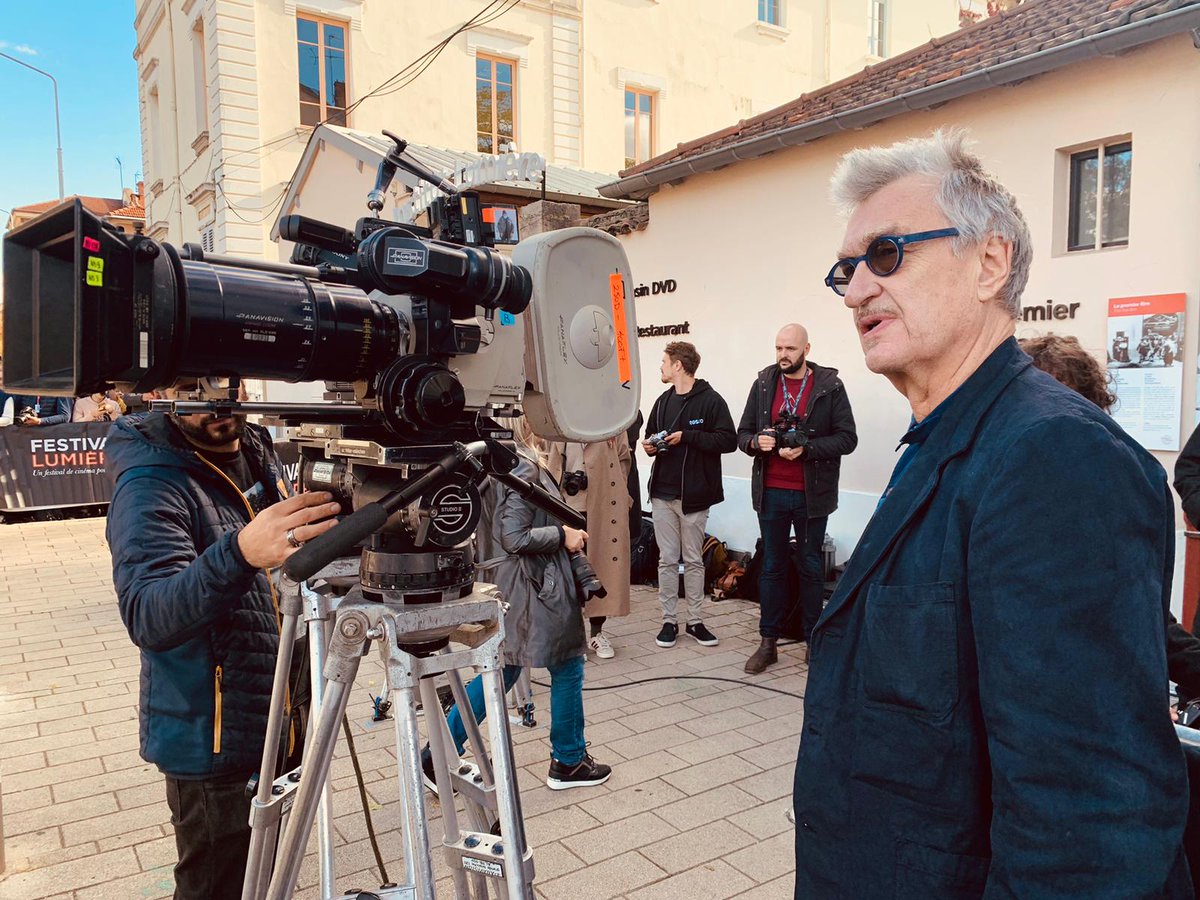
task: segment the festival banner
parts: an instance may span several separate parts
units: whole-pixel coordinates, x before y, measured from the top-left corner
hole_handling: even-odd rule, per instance
[[[106,469],[104,448],[111,422],[93,422],[33,427],[8,426],[0,429],[0,507],[6,511],[98,504],[110,502],[112,485]]]

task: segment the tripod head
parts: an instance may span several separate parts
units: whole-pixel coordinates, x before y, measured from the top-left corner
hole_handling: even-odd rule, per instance
[[[480,484],[490,476],[518,492],[524,499],[572,527],[583,528],[583,517],[541,487],[512,474],[519,457],[505,440],[513,436],[485,419],[474,439],[443,445],[393,446],[345,436],[339,426],[302,426],[293,437],[301,447],[300,479],[304,488],[331,491],[344,509],[354,510],[334,528],[300,548],[283,566],[284,574],[294,582],[305,581],[361,544],[360,587],[365,598],[387,604],[407,606],[446,602],[468,596],[474,587],[476,571],[472,538],[483,511]],[[446,634],[422,634],[405,646],[415,653],[431,652],[445,646]]]

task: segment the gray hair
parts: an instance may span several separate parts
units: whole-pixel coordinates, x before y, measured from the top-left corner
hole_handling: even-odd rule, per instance
[[[935,202],[961,235],[952,242],[956,254],[995,235],[1012,244],[1011,270],[997,300],[1014,319],[1019,317],[1021,298],[1027,283],[1032,259],[1031,236],[1026,222],[1013,195],[985,170],[979,158],[968,150],[965,131],[939,129],[927,137],[911,139],[888,146],[854,149],[843,156],[831,180],[831,191],[835,204],[847,215],[874,194],[894,182],[911,175],[929,176],[940,180]]]

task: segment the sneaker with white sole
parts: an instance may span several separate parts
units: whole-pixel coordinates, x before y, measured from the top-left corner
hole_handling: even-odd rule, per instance
[[[710,632],[702,622],[697,622],[686,626],[686,633],[703,646],[716,646],[719,642],[715,635]]]
[[[572,766],[567,766],[552,758],[546,785],[553,790],[561,790],[579,787],[597,786],[608,780],[611,775],[611,767],[596,762],[586,753],[580,762]]]
[[[610,659],[614,657],[615,652],[607,637],[602,632],[591,637],[588,643],[589,648],[601,659]]]
[[[660,631],[656,637],[656,645],[663,648],[669,648],[675,646],[678,632],[678,627],[676,623],[664,622]]]

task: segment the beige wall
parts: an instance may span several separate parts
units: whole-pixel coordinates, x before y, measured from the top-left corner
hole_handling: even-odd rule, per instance
[[[867,0],[783,0],[784,28],[758,27],[756,0],[526,0],[495,22],[455,37],[435,62],[402,92],[369,100],[351,115],[349,126],[366,132],[388,129],[420,144],[474,150],[474,56],[481,52],[515,59],[517,84],[517,149],[541,153],[552,162],[615,174],[624,164],[623,100],[625,84],[660,91],[655,148],[658,152],[772,107],[865,64]],[[311,129],[299,127],[295,17],[299,11],[348,23],[349,97],[352,102],[379,85],[483,8],[480,0],[442,0],[422,7],[420,16],[397,14],[406,5],[390,0],[139,0],[135,3],[146,184],[150,187],[147,224],[154,236],[197,242],[210,223],[217,252],[274,257],[279,252],[267,242],[275,204],[293,173]],[[894,14],[893,53],[956,28],[956,0],[903,0],[904,17]],[[207,91],[197,90],[194,54],[201,31]]]
[[[830,524],[842,558],[852,547],[895,463],[895,445],[910,418],[907,406],[886,380],[867,371],[847,309],[823,283],[844,230],[828,201],[828,179],[839,156],[856,145],[883,144],[948,125],[967,126],[987,164],[1018,197],[1034,236],[1034,263],[1024,305],[1054,302],[1081,304],[1075,321],[1018,324],[1018,337],[1054,331],[1075,335],[1102,359],[1106,345],[1107,299],[1122,296],[1180,292],[1188,294],[1181,440],[1186,440],[1194,425],[1200,256],[1194,251],[1200,196],[1200,59],[1189,37],[1181,35],[1114,58],[1081,64],[1010,87],[962,98],[933,112],[906,115],[856,133],[831,138],[692,179],[651,196],[649,229],[625,239],[636,283],[674,277],[679,285],[675,293],[637,299],[639,325],[688,322],[703,359],[700,372],[726,397],[737,419],[755,371],[771,362],[777,325],[796,319],[810,328],[813,360],[840,369],[854,407],[860,435],[859,449],[843,463],[842,506]],[[1129,247],[1066,255],[1063,251],[1060,183],[1062,149],[1130,133],[1134,144]],[[713,513],[713,533],[738,535],[740,547],[757,532],[748,501],[749,458],[739,454],[726,457],[727,502]],[[654,373],[667,338],[641,338],[642,372]],[[644,387],[643,410],[663,387],[650,378]],[[1159,452],[1156,456],[1170,472],[1177,454]]]

